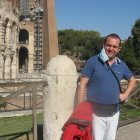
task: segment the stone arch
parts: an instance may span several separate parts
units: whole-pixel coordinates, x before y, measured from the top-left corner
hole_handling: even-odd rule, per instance
[[[19,72],[26,72],[27,74],[28,70],[28,53],[29,55],[28,50],[26,47],[21,47],[19,50]]]
[[[29,34],[28,30],[24,29],[20,29],[19,36],[19,43],[24,44],[28,44],[29,42]]]

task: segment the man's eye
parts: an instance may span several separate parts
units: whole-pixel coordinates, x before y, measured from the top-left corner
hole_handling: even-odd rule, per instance
[[[111,45],[109,44],[106,45],[107,47],[111,47]]]

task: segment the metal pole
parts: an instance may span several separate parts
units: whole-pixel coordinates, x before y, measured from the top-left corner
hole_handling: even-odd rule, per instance
[[[35,89],[32,94],[32,108],[33,108],[32,112],[32,116],[33,128],[33,140],[37,140],[37,123],[36,119],[37,109],[37,96],[36,89]]]
[[[25,93],[24,91],[24,111],[25,109],[25,99],[26,101],[25,97],[26,99]]]

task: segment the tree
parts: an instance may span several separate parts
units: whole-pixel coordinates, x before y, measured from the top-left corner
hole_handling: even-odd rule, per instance
[[[136,56],[139,61],[140,59],[140,19],[139,19],[137,20],[136,20],[135,24],[131,32],[132,32],[132,36],[134,51]]]
[[[74,31],[76,30],[68,29],[70,30],[61,30],[58,32],[59,42],[59,46],[61,54],[65,54],[67,52],[71,52],[70,56],[71,55],[73,55],[77,57],[78,58],[86,60],[87,59],[92,55],[96,54],[101,46],[102,46],[101,39],[99,38],[101,38],[99,33],[95,31],[91,31],[85,30],[87,31],[79,30]]]
[[[127,63],[128,67],[133,70],[134,69],[138,67],[140,67],[140,64],[137,58],[136,57],[134,49],[132,42],[132,38],[130,37],[129,36],[128,40],[127,40],[121,44],[122,48],[119,54],[118,53],[119,58],[120,58]]]

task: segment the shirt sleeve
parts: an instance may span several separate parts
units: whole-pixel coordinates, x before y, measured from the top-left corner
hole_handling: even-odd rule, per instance
[[[84,66],[83,70],[82,68],[82,74],[81,72],[82,75],[87,77],[90,78],[91,78],[92,75],[94,70],[94,63],[93,58],[89,58],[91,59],[88,59]]]
[[[128,80],[133,76],[132,72],[124,62],[124,77],[127,81]]]

